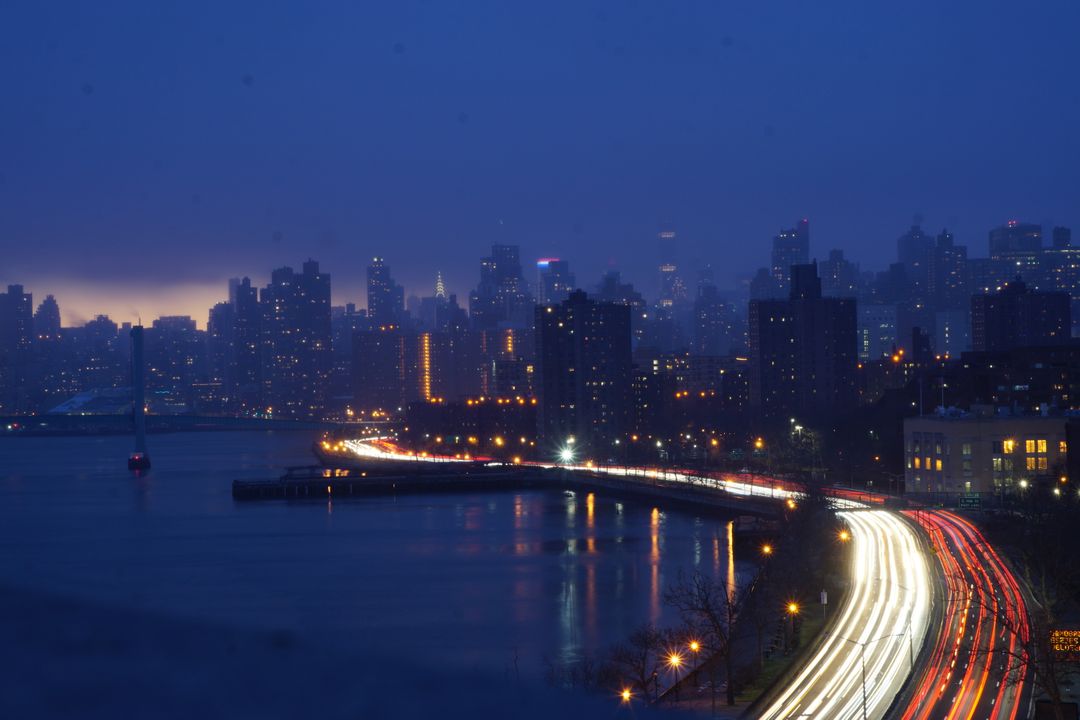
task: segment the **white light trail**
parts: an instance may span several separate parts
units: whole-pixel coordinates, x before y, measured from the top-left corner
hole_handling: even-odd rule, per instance
[[[912,528],[895,514],[883,510],[840,513],[851,529],[853,548],[852,584],[832,630],[761,717],[765,720],[788,718],[821,718],[853,720],[863,717],[864,690],[860,665],[865,661],[865,701],[867,718],[882,718],[911,671],[912,656],[922,644],[928,628],[931,585],[930,574]]]

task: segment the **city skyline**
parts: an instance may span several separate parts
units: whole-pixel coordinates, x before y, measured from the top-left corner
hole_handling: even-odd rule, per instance
[[[558,256],[597,276],[613,262],[638,287],[649,288],[659,230],[676,229],[686,265],[712,261],[751,271],[775,232],[808,215],[816,227],[813,253],[820,259],[834,246],[865,266],[883,266],[893,241],[918,214],[931,234],[945,227],[979,255],[984,233],[1012,216],[1045,225],[1078,226],[1074,200],[1080,193],[1080,148],[1071,124],[1080,107],[1071,72],[1071,29],[1080,19],[1075,3],[1054,2],[1020,10],[1000,1],[973,9],[923,1],[891,9],[847,2],[830,13],[794,1],[741,9],[699,4],[657,13],[647,6],[615,9],[556,3],[538,7],[422,8],[405,3],[317,11],[283,6],[252,14],[237,8],[187,7],[158,12],[130,2],[58,13],[30,4],[8,9],[0,34],[8,103],[0,130],[11,142],[0,170],[0,233],[5,249],[0,284],[20,282],[39,295],[68,285],[64,308],[129,316],[189,312],[179,303],[233,277],[315,257],[338,272],[336,303],[359,300],[364,264],[383,255],[409,293],[426,286],[437,268],[458,293],[476,283],[472,259],[495,242],[521,245],[524,257]],[[408,267],[418,251],[432,263],[429,271]],[[140,283],[156,293],[120,293],[118,287]]]
[[[298,265],[295,255],[276,266],[243,269],[222,277],[166,286],[143,283],[136,277],[131,284],[98,283],[66,278],[45,278],[35,281],[0,273],[0,286],[19,284],[36,297],[55,296],[60,306],[63,326],[76,327],[104,314],[116,322],[148,322],[158,317],[185,316],[193,318],[200,329],[206,329],[209,309],[227,296],[229,281],[248,276],[255,284],[266,284],[274,268]],[[674,233],[678,273],[683,282],[693,285],[695,272],[708,266],[721,293],[737,298],[745,296],[752,283],[755,270],[765,266],[776,278],[781,271],[772,244],[788,232],[781,223],[756,249],[758,256],[749,266],[733,268],[718,255],[703,259],[686,259],[680,251],[683,238],[677,231],[663,230],[653,235],[652,261],[637,259],[641,269],[633,274],[613,260],[604,266],[586,269],[574,261],[574,254],[559,256],[539,252],[519,252],[528,288],[537,295],[536,279],[531,271],[537,264],[555,259],[569,264],[578,278],[576,287],[592,293],[608,271],[615,271],[650,299],[662,294],[656,268],[664,262],[663,238]],[[336,306],[351,304],[367,309],[366,269],[374,259],[392,268],[395,280],[402,284],[405,298],[420,298],[434,294],[437,281],[442,280],[447,294],[457,294],[465,302],[480,277],[475,263],[490,246],[479,247],[469,269],[455,276],[427,261],[393,263],[394,253],[376,252],[369,256],[351,258],[343,268],[328,264],[319,253],[303,255],[303,259],[320,260],[334,275],[331,303]],[[929,238],[938,233],[930,224],[914,222],[880,243],[887,248],[880,265],[864,263],[841,248],[828,245],[814,222],[814,238],[806,258],[795,259],[828,264],[835,249],[843,251],[843,259],[857,266],[862,273],[877,273],[895,262],[896,243],[917,227]],[[989,258],[992,234],[1017,223],[1026,226],[1024,219],[1007,218],[971,239],[957,238],[952,229],[943,227],[957,245],[966,246],[970,258]],[[1053,231],[1063,226],[1031,222],[1041,228],[1041,248],[1053,247]],[[417,278],[412,285],[400,281],[406,277]],[[810,218],[799,216],[798,225],[805,225]],[[400,250],[395,256],[405,258],[411,254]]]

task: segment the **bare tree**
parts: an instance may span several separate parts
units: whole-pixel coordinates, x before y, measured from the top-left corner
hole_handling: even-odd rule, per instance
[[[725,667],[726,681],[726,703],[734,706],[733,658],[731,648],[736,636],[737,620],[753,590],[754,584],[731,588],[698,571],[688,576],[680,572],[676,582],[664,592],[665,603],[675,608],[686,626],[694,632],[700,634],[701,641],[712,656],[711,662],[721,661]]]
[[[668,633],[659,630],[650,624],[643,624],[633,631],[626,642],[615,646],[610,653],[611,663],[617,672],[645,697],[649,697],[651,685],[653,696],[657,694],[657,680],[660,668],[662,654],[667,646]]]
[[[1015,544],[1014,549],[1027,592],[1026,600],[1022,590],[1017,602],[1006,592],[1004,602],[981,592],[972,598],[984,614],[994,616],[1008,641],[996,643],[993,652],[1008,669],[1004,681],[1015,686],[1026,678],[1043,694],[1050,703],[1056,718],[1064,720],[1065,689],[1080,678],[1080,671],[1073,657],[1065,656],[1054,648],[1053,633],[1058,628],[1062,609],[1075,598],[1080,577],[1075,550],[1077,543],[1077,527],[1074,508],[1059,502],[1029,505],[1022,517],[1014,518],[1007,535]]]

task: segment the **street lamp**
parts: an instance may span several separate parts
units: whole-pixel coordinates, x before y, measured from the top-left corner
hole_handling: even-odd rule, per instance
[[[682,656],[677,652],[671,651],[667,659],[669,667],[674,671],[674,687],[676,701],[678,698],[679,669],[682,664],[683,660]]]
[[[790,642],[789,649],[793,649],[795,646],[795,619],[798,614],[800,609],[798,603],[794,601],[789,601],[786,606],[785,611],[790,619]]]
[[[621,700],[623,704],[629,704],[632,698],[632,691],[628,688],[623,688],[620,694]]]
[[[559,459],[564,463],[571,463],[574,459],[574,451],[572,447],[566,446],[560,450],[559,455]]]
[[[838,636],[843,640],[851,643],[857,645],[860,649],[861,682],[862,686],[862,710],[863,720],[867,720],[868,715],[867,710],[866,680],[865,673],[865,650],[866,646],[884,639],[901,636],[908,633],[897,633],[887,634],[870,640],[864,641],[855,640],[844,636]]]
[[[762,555],[766,556],[770,556],[773,552],[773,546],[767,543],[761,546],[761,551]]]
[[[842,542],[846,542],[851,539],[850,532],[846,529],[841,529],[838,534],[838,539]]]

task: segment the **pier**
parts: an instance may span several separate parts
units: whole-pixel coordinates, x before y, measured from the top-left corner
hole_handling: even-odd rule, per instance
[[[376,460],[361,462],[354,461],[347,467],[304,466],[287,468],[285,473],[276,479],[237,479],[232,484],[233,498],[238,501],[332,499],[336,497],[355,497],[444,492],[490,492],[555,489],[605,492],[609,495],[649,502],[663,503],[667,507],[681,507],[698,512],[710,511],[727,516],[734,514],[774,518],[785,506],[777,499],[732,494],[718,487],[634,476],[618,476],[584,470],[507,464],[477,463],[435,464]]]

